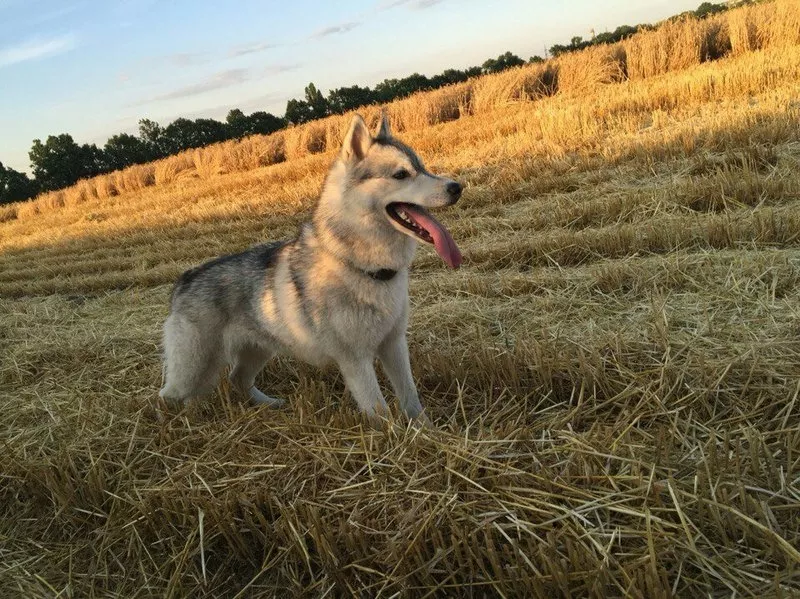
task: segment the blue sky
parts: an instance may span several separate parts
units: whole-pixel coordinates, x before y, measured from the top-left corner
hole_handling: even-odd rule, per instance
[[[509,50],[526,59],[576,35],[588,37],[590,29],[600,32],[624,24],[654,21],[698,5],[701,0],[571,0],[559,3],[546,0],[353,0],[338,2],[315,0],[240,0],[233,2],[191,0],[0,0],[0,162],[19,170],[29,170],[28,151],[34,138],[45,139],[49,134],[70,133],[78,142],[103,144],[110,135],[124,131],[136,133],[138,119],[147,117],[165,124],[179,116],[223,118],[231,108],[269,111],[282,116],[288,98],[301,97],[309,80],[323,90],[350,84],[372,85],[388,77],[404,76],[416,71],[431,75],[450,67],[464,68]]]

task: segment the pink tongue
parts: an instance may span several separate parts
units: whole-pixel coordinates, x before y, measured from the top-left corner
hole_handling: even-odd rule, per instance
[[[462,256],[455,242],[450,234],[445,227],[426,211],[414,205],[404,203],[402,206],[407,215],[414,220],[416,224],[425,229],[430,234],[433,239],[435,249],[442,259],[452,268],[459,268],[462,262]]]

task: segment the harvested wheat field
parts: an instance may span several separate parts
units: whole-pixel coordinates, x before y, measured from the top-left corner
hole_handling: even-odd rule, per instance
[[[277,360],[260,375],[259,387],[290,400],[281,410],[249,407],[222,382],[216,395],[160,422],[152,408],[161,380],[159,338],[173,279],[190,265],[262,240],[291,236],[313,205],[348,118],[338,117],[272,135],[200,150],[93,180],[0,213],[0,401],[3,409],[0,461],[0,597],[298,596],[429,597],[792,597],[800,590],[800,6],[781,0],[644,33],[615,47],[596,49],[407,99],[388,107],[402,138],[418,149],[432,171],[453,174],[468,186],[461,202],[440,214],[466,256],[463,268],[450,272],[429,248],[420,248],[412,273],[411,365],[435,429],[364,427],[335,369],[321,372],[290,359]],[[374,124],[378,107],[363,111]]]

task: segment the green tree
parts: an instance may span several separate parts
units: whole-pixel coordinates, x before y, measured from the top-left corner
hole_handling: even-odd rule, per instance
[[[229,132],[232,137],[240,138],[247,135],[248,123],[248,119],[241,109],[231,109],[226,116],[226,123],[229,129]]]
[[[549,48],[549,52],[551,57],[557,57],[572,50],[569,46],[559,44],[555,44]]]
[[[478,66],[474,66],[466,69],[465,72],[468,78],[476,77],[481,75],[482,73],[482,67]]]
[[[396,99],[406,97],[414,93],[430,89],[434,87],[430,79],[425,76],[418,73],[414,73],[411,75],[401,79],[387,79],[376,85],[374,91],[376,99],[380,102],[389,102]]]
[[[284,119],[289,123],[296,125],[307,122],[313,119],[311,109],[308,103],[304,100],[290,99],[287,103],[287,105]]]
[[[164,129],[162,137],[168,154],[174,154],[187,149],[201,147],[229,139],[229,130],[225,123],[213,119],[201,118],[194,120],[179,117]]]
[[[404,78],[400,79],[400,89],[403,97],[411,95],[418,92],[427,90],[432,88],[431,81],[424,75],[415,72],[411,75]]]
[[[189,119],[181,117],[176,119],[164,128],[161,136],[160,145],[163,146],[165,155],[170,155],[178,153],[183,150],[193,147],[195,137],[194,132],[193,122]]]
[[[254,112],[248,116],[243,113],[240,109],[233,109],[227,114],[226,121],[229,132],[229,137],[233,137],[240,138],[252,135],[261,134],[268,134],[278,130],[285,126],[285,120],[270,113],[259,111]]]
[[[612,32],[604,32],[596,35],[592,42],[593,45],[615,43],[624,40],[638,32],[641,26],[622,25],[618,27]]]
[[[694,11],[694,15],[699,18],[705,18],[714,14],[720,13],[725,11],[729,8],[723,3],[718,3],[704,2]]]
[[[62,134],[57,136],[49,136],[44,144],[38,139],[34,140],[29,155],[34,175],[42,190],[47,191],[64,188],[73,184],[80,179],[94,176],[106,170],[103,160],[103,153],[93,144],[78,145],[69,134]]]
[[[382,103],[389,102],[395,99],[402,97],[402,94],[400,84],[400,80],[395,78],[389,79],[387,78],[375,86],[374,92],[378,101]]]
[[[482,72],[486,74],[500,72],[516,66],[520,66],[526,63],[523,59],[508,51],[495,58],[486,60],[482,66]]]
[[[327,100],[312,82],[305,89],[305,101],[309,107],[312,120],[322,118],[329,114],[329,108]]]
[[[35,181],[30,180],[26,174],[4,166],[0,161],[0,204],[21,201],[31,198],[38,193],[38,187]]]
[[[118,170],[134,164],[142,164],[151,161],[157,157],[152,146],[138,137],[127,133],[122,133],[113,136],[107,141],[103,149],[105,163],[109,170]]]
[[[270,113],[263,111],[257,111],[250,114],[248,117],[247,135],[253,135],[260,134],[264,135],[272,133],[281,129],[286,126],[286,121],[282,118]]]
[[[139,120],[139,137],[148,147],[154,158],[160,158],[168,155],[166,140],[164,136],[164,128],[158,123],[149,119],[144,118]]]
[[[333,113],[340,114],[365,106],[374,102],[375,96],[372,90],[368,87],[362,87],[355,85],[348,87],[343,87],[330,90],[327,99],[329,110]]]
[[[429,84],[431,88],[437,88],[461,82],[466,81],[469,77],[465,71],[454,69],[447,69],[440,74],[434,76],[429,79]]]

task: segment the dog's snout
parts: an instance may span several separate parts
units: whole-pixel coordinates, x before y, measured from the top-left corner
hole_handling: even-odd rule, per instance
[[[452,203],[455,203],[460,197],[463,189],[461,185],[457,182],[453,181],[446,185],[446,192],[450,195],[452,199]]]

